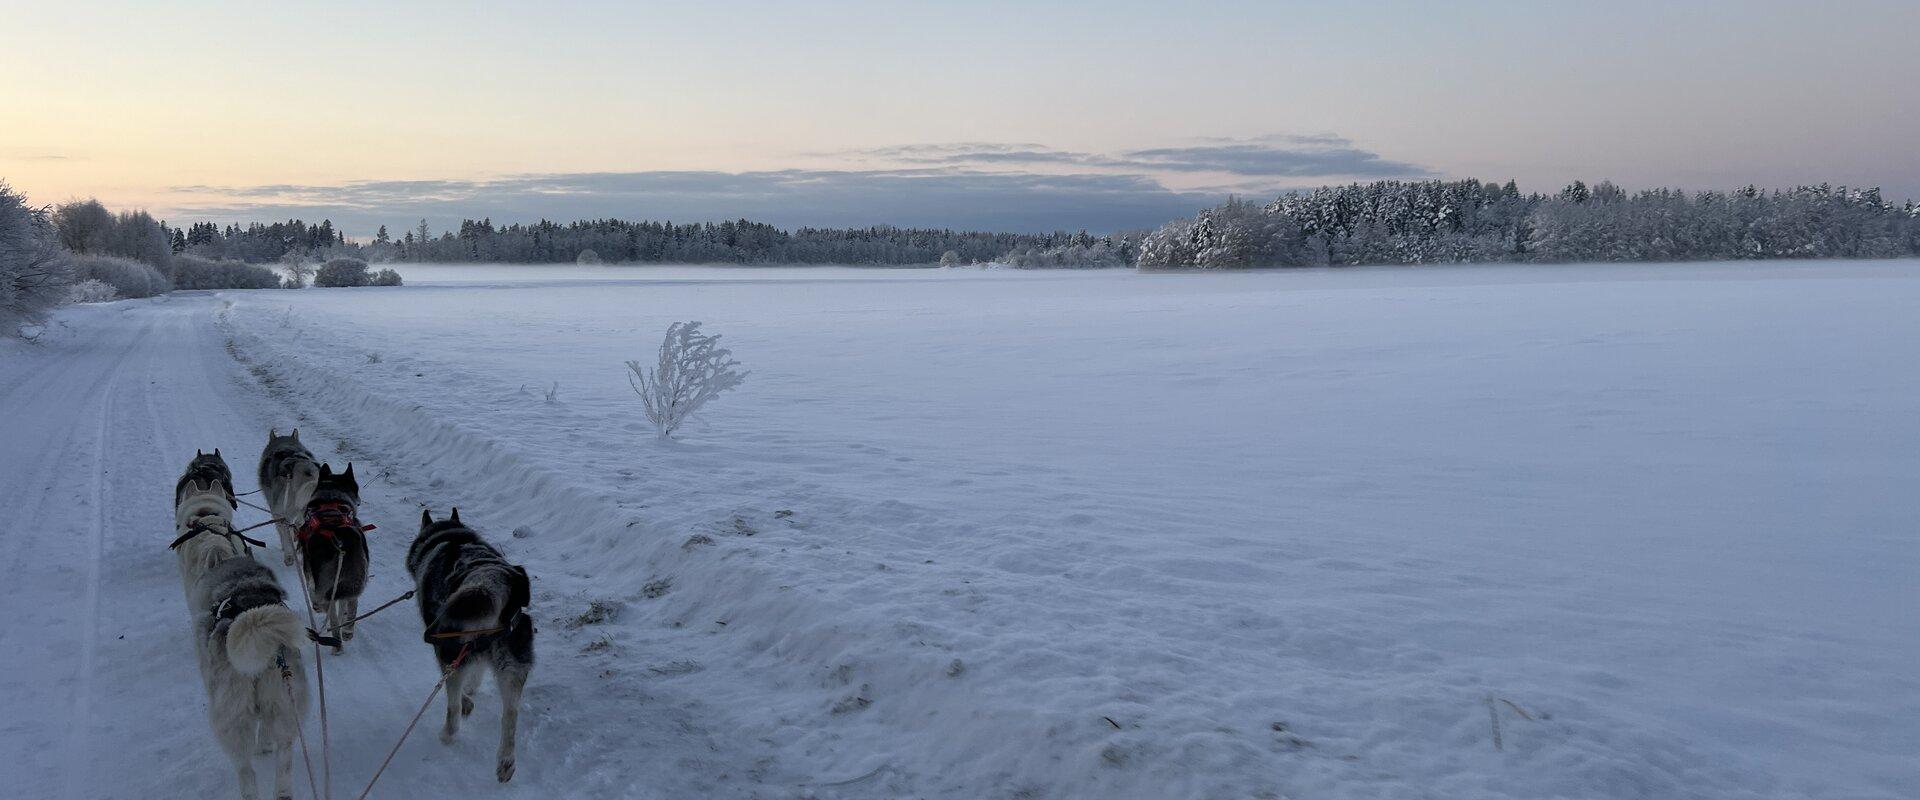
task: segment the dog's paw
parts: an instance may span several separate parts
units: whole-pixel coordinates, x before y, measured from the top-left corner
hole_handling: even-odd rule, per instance
[[[337,656],[343,655],[344,651],[342,647],[335,647],[331,649],[332,655]]]
[[[515,772],[515,761],[511,758],[502,758],[499,763],[496,774],[499,782],[504,783],[511,780]]]
[[[470,716],[475,708],[475,704],[471,696],[466,696],[462,698],[461,716]]]
[[[455,740],[456,730],[450,727],[444,727],[439,735],[440,741],[444,744],[450,744]]]

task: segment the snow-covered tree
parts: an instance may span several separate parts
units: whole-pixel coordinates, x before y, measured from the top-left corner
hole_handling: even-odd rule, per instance
[[[279,260],[280,269],[286,276],[285,287],[290,288],[303,288],[318,269],[315,264],[306,253],[294,252],[289,252],[282,255]]]
[[[43,209],[29,206],[25,198],[0,180],[0,336],[19,336],[22,326],[40,322],[47,311],[67,301],[72,281],[70,269],[54,228]]]
[[[690,416],[719,394],[739,386],[748,373],[735,370],[741,363],[732,359],[730,351],[718,346],[719,335],[707,335],[699,333],[700,321],[670,324],[660,348],[656,366],[647,369],[638,361],[627,361],[630,385],[642,400],[645,414],[656,427],[661,438],[667,438]]]

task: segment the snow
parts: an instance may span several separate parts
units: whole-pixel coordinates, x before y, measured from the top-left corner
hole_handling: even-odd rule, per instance
[[[0,649],[39,667],[1,671],[0,755],[35,796],[126,797],[230,792],[232,776],[209,737],[166,542],[171,483],[193,448],[221,446],[246,476],[268,426],[297,424],[326,459],[355,461],[377,532],[368,606],[406,588],[401,559],[421,507],[453,506],[533,573],[540,646],[512,785],[492,787],[492,690],[451,748],[424,730],[406,743],[375,796],[769,797],[1904,798],[1920,793],[1919,587],[1920,449],[1920,263],[1890,262],[1304,270],[1217,275],[951,270],[433,266],[402,268],[406,288],[200,294],[71,309],[46,345],[0,350],[0,486],[15,503],[0,543],[20,574],[0,591],[19,618],[0,629]],[[369,619],[345,656],[327,660],[337,794],[355,794],[433,682],[410,607]],[[701,319],[753,374],[668,441],[657,441],[621,364],[653,353],[668,322]]]

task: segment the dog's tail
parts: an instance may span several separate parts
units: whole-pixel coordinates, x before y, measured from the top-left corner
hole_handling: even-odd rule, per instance
[[[276,656],[283,647],[293,651],[304,643],[304,630],[292,610],[283,605],[275,604],[249,609],[235,618],[228,628],[226,647],[228,660],[237,672],[249,676],[259,674],[274,664]]]

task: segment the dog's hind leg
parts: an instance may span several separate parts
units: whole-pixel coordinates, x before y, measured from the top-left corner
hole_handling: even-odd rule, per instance
[[[495,667],[495,676],[502,702],[501,721],[501,738],[498,753],[497,779],[502,783],[510,781],[516,770],[515,740],[520,700],[529,673],[524,667],[512,666],[505,668]]]
[[[465,696],[462,687],[467,669],[463,666],[449,673],[445,687],[447,702],[445,722],[440,738],[443,743],[451,743],[457,733],[460,716],[461,699]]]
[[[217,740],[232,762],[236,772],[241,800],[258,800],[257,776],[252,762],[256,724],[252,719],[243,725],[215,724]]]
[[[346,637],[344,631],[346,627],[346,621],[352,618],[351,614],[346,611],[346,601],[334,600],[326,603],[326,616],[327,632],[339,639],[343,643],[335,645],[332,649],[333,655],[339,655],[343,653],[343,644]]]
[[[296,544],[293,527],[285,523],[276,522],[275,525],[278,532],[282,548],[284,566],[293,566],[296,560],[295,553]],[[269,508],[279,508],[278,504],[269,502]],[[275,516],[280,516],[279,512],[275,510]]]
[[[358,597],[336,601],[335,605],[340,609],[341,626],[337,634],[342,641],[349,641],[353,638],[355,626],[354,620],[357,616],[357,607]]]

